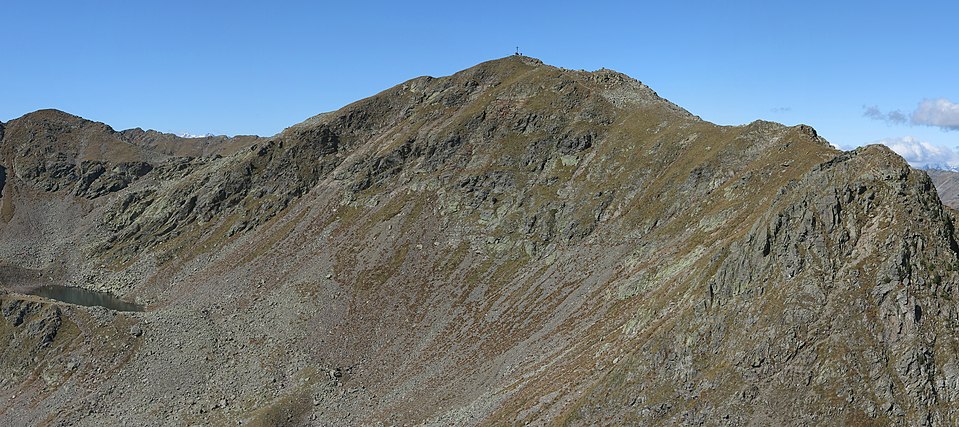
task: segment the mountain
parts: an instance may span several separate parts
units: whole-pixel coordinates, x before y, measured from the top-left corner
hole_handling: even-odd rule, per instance
[[[637,80],[610,70],[587,72],[552,67],[528,57],[510,55],[442,78],[419,77],[266,138],[181,139],[147,131],[122,131],[56,111],[40,111],[2,124],[0,222],[0,334],[8,344],[0,350],[0,421],[7,425],[228,424],[276,425],[703,424],[873,424],[950,425],[959,422],[959,255],[953,211],[944,209],[930,178],[881,145],[838,152],[811,128],[758,121],[742,126],[715,126],[674,105]],[[120,311],[62,303],[29,293],[50,283],[106,292],[145,306],[145,311]]]
[[[942,171],[955,172],[959,172],[959,167],[954,167],[947,164],[925,164],[921,169],[928,171]]]
[[[192,134],[188,133],[184,132],[185,133],[176,133],[175,135],[179,137],[186,138],[207,138],[216,136],[211,133],[203,134],[204,135]]]
[[[925,171],[930,177],[935,185],[938,193],[944,204],[955,209],[959,209],[959,172],[939,169],[925,169]]]

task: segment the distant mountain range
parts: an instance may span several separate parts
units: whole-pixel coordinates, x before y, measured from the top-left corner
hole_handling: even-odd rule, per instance
[[[959,209],[959,171],[955,170],[950,170],[938,168],[926,168],[925,171],[930,177],[935,185],[938,194],[944,204],[955,209]]]
[[[921,169],[926,170],[937,170],[942,171],[959,172],[959,167],[950,166],[945,164],[929,164],[922,167]]]
[[[203,138],[212,137],[215,136],[211,133],[203,134],[204,135],[199,135],[187,133],[177,133],[176,136],[183,138]]]

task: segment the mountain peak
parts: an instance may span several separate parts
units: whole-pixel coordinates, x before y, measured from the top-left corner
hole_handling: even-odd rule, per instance
[[[322,113],[293,126],[286,130],[301,129],[342,119],[345,115],[352,120],[361,115],[372,124],[391,119],[387,116],[362,114],[368,111],[386,109],[411,113],[415,107],[427,105],[445,108],[458,108],[470,105],[474,108],[488,108],[487,103],[508,104],[524,109],[538,110],[538,114],[562,114],[588,106],[592,115],[617,115],[616,111],[645,110],[652,109],[678,118],[700,120],[698,117],[660,96],[652,89],[640,81],[625,74],[605,68],[593,71],[575,70],[549,65],[536,58],[519,55],[512,55],[487,61],[446,76],[439,77],[423,76],[414,78],[367,98],[348,105],[337,111]]]
[[[541,59],[521,54],[511,54],[506,56],[488,61],[485,62],[503,62],[516,61],[524,63],[530,65],[546,65]]]
[[[68,113],[58,109],[49,108],[47,109],[41,109],[26,114],[14,120],[29,121],[47,121],[52,122],[67,123],[90,122],[90,121],[79,116]]]

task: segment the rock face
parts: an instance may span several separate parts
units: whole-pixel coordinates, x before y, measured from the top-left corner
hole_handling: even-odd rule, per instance
[[[184,140],[140,130],[121,132],[59,112],[41,111],[4,124],[0,282],[16,290],[51,280],[120,294],[148,305],[143,314],[61,305],[16,293],[4,294],[2,333],[43,343],[54,320],[32,328],[16,321],[21,306],[38,319],[61,319],[50,344],[10,345],[1,362],[19,366],[0,391],[0,418],[13,423],[134,424],[252,423],[265,425],[566,423],[571,424],[844,424],[951,425],[959,422],[959,259],[952,211],[943,208],[928,176],[880,145],[838,152],[809,127],[760,122],[725,128],[700,120],[630,77],[610,71],[570,71],[518,56],[481,64],[448,77],[414,79],[331,113],[316,116],[271,138]],[[59,376],[38,390],[25,372],[45,364],[102,371],[96,375]],[[26,358],[9,349],[43,347]]]

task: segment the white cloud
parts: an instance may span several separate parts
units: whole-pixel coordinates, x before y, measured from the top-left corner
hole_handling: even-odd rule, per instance
[[[946,131],[959,130],[959,105],[943,98],[923,100],[911,114],[907,115],[899,110],[884,112],[877,106],[863,106],[863,116],[876,120],[883,121],[892,125],[902,125],[907,124],[922,126],[938,127]]]
[[[940,98],[941,99],[926,100],[922,101],[912,115],[912,123],[920,125],[933,126],[939,127],[945,130],[959,130],[959,105],[948,100]]]
[[[929,167],[943,169],[953,169],[959,167],[959,154],[954,150],[950,148],[937,146],[910,136],[905,136],[898,138],[887,138],[876,142],[876,143],[885,145],[908,161],[912,166],[922,168]]]

